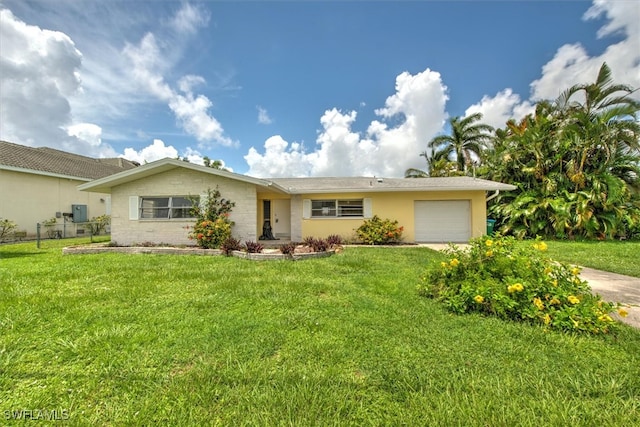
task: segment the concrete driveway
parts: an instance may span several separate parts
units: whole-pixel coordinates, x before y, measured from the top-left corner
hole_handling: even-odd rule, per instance
[[[593,293],[598,294],[606,301],[622,303],[628,314],[624,319],[616,315],[615,317],[622,321],[635,327],[640,329],[640,278],[632,277],[583,267],[579,277],[587,281],[592,289]]]
[[[599,294],[605,301],[621,303],[628,314],[624,319],[615,313],[613,317],[636,328],[640,328],[640,278],[597,270],[585,267],[581,267],[580,277],[588,282],[594,294]],[[448,247],[446,244],[423,244],[431,249],[440,251]],[[460,243],[459,247],[464,248],[469,246]]]

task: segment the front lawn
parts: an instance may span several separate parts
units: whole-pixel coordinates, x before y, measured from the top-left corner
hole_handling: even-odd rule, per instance
[[[640,277],[640,241],[547,241],[549,256],[557,260],[611,272],[628,275],[636,277]]]
[[[618,336],[578,337],[476,315],[452,316],[436,303],[417,294],[416,288],[425,266],[443,256],[426,248],[349,248],[343,253],[329,258],[301,261],[253,262],[236,258],[158,255],[61,255],[62,242],[47,242],[40,251],[31,243],[0,246],[0,416],[7,418],[24,411],[67,411],[71,425],[481,425],[632,425],[640,422],[640,331],[624,326]]]

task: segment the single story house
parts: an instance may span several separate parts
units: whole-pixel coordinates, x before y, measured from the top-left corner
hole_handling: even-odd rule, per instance
[[[395,179],[370,177],[292,178],[261,179],[172,159],[162,159],[136,168],[80,185],[78,190],[111,194],[111,225],[112,241],[124,245],[143,243],[193,244],[188,238],[188,229],[195,220],[187,214],[190,197],[206,194],[207,190],[218,188],[222,197],[236,203],[229,219],[234,220],[233,236],[243,241],[258,241],[269,224],[274,237],[283,240],[299,241],[309,236],[321,238],[334,234],[351,239],[364,220],[374,215],[398,221],[404,227],[403,240],[407,242],[463,242],[486,233],[486,201],[499,191],[516,189],[511,185],[469,177]]]
[[[106,158],[98,159],[70,153],[46,147],[30,147],[0,140],[0,217],[17,223],[17,230],[29,237],[36,235],[37,223],[55,218],[56,224],[51,226],[60,231],[60,236],[69,237],[77,234],[77,223],[83,223],[94,217],[110,214],[110,194],[81,191],[76,187],[80,184],[135,168],[139,164],[120,158]]]

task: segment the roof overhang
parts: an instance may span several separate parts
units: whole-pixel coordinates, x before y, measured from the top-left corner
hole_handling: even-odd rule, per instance
[[[268,180],[259,179],[218,169],[195,164],[175,159],[166,158],[153,162],[125,171],[86,183],[78,186],[78,190],[85,191],[107,193],[111,193],[112,188],[123,184],[141,179],[178,168],[190,169],[198,172],[226,178],[255,185],[275,192],[284,193],[288,192],[278,185]]]
[[[91,181],[91,179],[87,178],[55,173],[50,172],[24,168],[16,167],[5,165],[0,165],[0,170],[5,170],[14,172],[25,173],[35,175],[45,176],[49,177],[66,179],[87,182]]]
[[[315,194],[338,193],[368,193],[413,192],[460,192],[477,191],[481,192],[494,191],[507,191],[516,190],[515,186],[488,180],[466,177],[432,178],[372,178],[358,177],[341,179],[335,178],[309,178],[287,179],[274,179],[277,183],[287,190],[288,194]]]

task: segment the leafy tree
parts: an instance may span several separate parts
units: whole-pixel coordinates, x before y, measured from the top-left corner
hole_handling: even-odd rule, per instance
[[[197,218],[194,226],[188,237],[195,240],[200,247],[209,249],[214,248],[218,248],[231,237],[231,230],[233,223],[229,218],[231,212],[236,203],[222,197],[218,187],[214,190],[208,188],[206,196],[204,200],[192,199],[193,205],[191,212],[192,215]]]
[[[638,119],[640,104],[628,96],[634,91],[630,87],[613,83],[608,65],[603,64],[594,83],[575,85],[565,91],[553,102],[543,101],[538,104],[534,113],[524,118],[521,122],[509,121],[504,129],[497,130],[490,148],[483,152],[481,175],[492,180],[512,183],[518,187],[517,191],[502,194],[490,205],[490,213],[498,219],[501,231],[521,237],[545,236],[566,237],[608,238],[633,234],[640,223],[640,155],[639,146],[640,126]]]
[[[224,167],[223,168],[223,164],[222,160],[214,160],[212,161],[208,156],[204,156],[203,159],[204,166],[225,171],[228,171],[228,169]]]
[[[479,160],[482,151],[486,143],[490,141],[493,128],[490,126],[479,122],[482,118],[482,113],[476,113],[463,118],[457,117],[451,118],[449,122],[451,129],[451,135],[439,135],[429,141],[428,146],[434,151],[433,158],[441,158],[439,152],[444,153],[446,157],[455,161],[458,172],[467,172],[474,162],[474,158]]]
[[[12,232],[17,228],[17,224],[11,220],[7,219],[0,218],[0,242],[4,241],[5,238]]]
[[[427,169],[423,170],[414,168],[410,168],[405,171],[405,178],[443,177],[454,175],[458,174],[457,163],[449,160],[446,151],[440,151],[434,152],[430,155],[426,150],[419,155],[424,157],[427,163]]]

